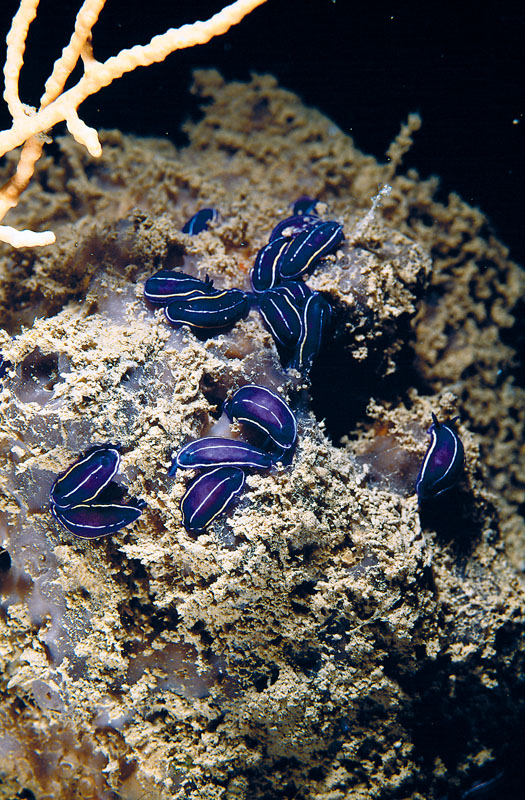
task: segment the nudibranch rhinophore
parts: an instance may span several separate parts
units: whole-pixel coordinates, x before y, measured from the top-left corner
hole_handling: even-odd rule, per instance
[[[68,531],[81,538],[93,538],[109,535],[132,523],[140,516],[145,505],[143,501],[133,500],[125,504],[120,501],[122,490],[112,480],[117,472],[120,461],[120,454],[117,445],[106,444],[92,447],[57,478],[50,492],[51,510],[56,520]]]
[[[454,427],[455,419],[445,423],[440,423],[435,414],[431,413],[433,422],[429,430],[431,441],[420,469],[415,486],[419,502],[436,497],[454,487],[460,479],[463,470],[464,460],[464,449],[461,440]]]

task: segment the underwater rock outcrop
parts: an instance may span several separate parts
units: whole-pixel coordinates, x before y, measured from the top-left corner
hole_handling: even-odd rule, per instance
[[[515,307],[523,292],[523,273],[491,233],[482,214],[452,195],[444,205],[434,199],[437,183],[399,170],[414,120],[404,127],[386,165],[364,155],[330,121],[265,76],[244,84],[225,84],[216,72],[197,73],[196,90],[210,100],[200,121],[187,125],[188,147],[108,132],[102,135],[103,156],[95,163],[71,139],[60,140],[60,156],[44,158],[13,216],[54,228],[59,243],[42,252],[2,250],[0,261],[0,346],[7,368],[0,385],[0,797],[71,798],[298,798],[324,800],[458,797],[477,780],[509,779],[523,720],[523,615],[524,391],[513,378]],[[249,292],[252,261],[275,225],[301,195],[315,196],[344,227],[346,241],[308,276],[308,285],[331,302],[335,321],[308,379],[282,365],[273,339],[255,312],[228,331],[202,342],[186,329],[173,330],[143,300],[144,281],[158,269],[177,269]],[[290,402],[299,426],[293,463],[246,477],[250,491],[196,539],[185,533],[179,507],[185,481],[167,475],[173,456],[187,441],[231,430],[221,407],[229,393],[247,383],[264,384]],[[99,541],[77,539],[54,522],[48,495],[56,477],[93,445],[112,442],[120,446],[118,482],[147,506],[133,525]],[[465,471],[459,486],[432,503],[419,505],[413,486],[427,445],[432,412],[441,420],[454,418],[465,449]],[[181,233],[182,224],[201,206],[221,212],[198,237]],[[393,187],[372,212],[372,199],[384,183]]]

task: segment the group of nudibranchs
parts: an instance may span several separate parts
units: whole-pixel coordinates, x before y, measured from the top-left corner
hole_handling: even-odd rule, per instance
[[[189,443],[180,449],[171,464],[168,475],[174,477],[178,469],[198,470],[199,474],[189,484],[181,502],[183,523],[188,533],[200,534],[226,509],[245,486],[246,471],[271,469],[278,461],[287,466],[292,461],[297,439],[297,426],[295,416],[285,401],[268,388],[251,383],[238,389],[224,404],[224,411],[229,419],[258,432],[264,441],[261,448],[240,439],[217,437],[205,437]],[[114,533],[135,521],[140,515],[145,505],[144,501],[132,499],[125,503],[121,500],[125,492],[113,479],[117,472],[120,461],[119,448],[114,445],[109,444],[92,447],[55,480],[51,490],[51,510],[56,520],[71,533],[83,538],[94,538]]]
[[[182,272],[162,270],[146,280],[144,291],[145,300],[154,306],[164,307],[166,319],[173,326],[186,325],[198,335],[207,337],[229,330],[255,306],[276,343],[282,364],[308,374],[330,324],[331,306],[322,295],[311,290],[301,277],[337,248],[344,238],[341,225],[333,221],[323,222],[315,212],[317,201],[304,197],[294,203],[292,216],[279,222],[270,235],[268,244],[259,250],[250,274],[252,293],[236,289],[217,290],[208,276],[204,281]],[[258,431],[263,441],[261,448],[239,439],[208,436],[186,444],[177,453],[168,472],[172,478],[180,468],[199,472],[188,485],[181,501],[182,522],[189,533],[200,534],[229,506],[244,488],[247,472],[272,469],[278,462],[285,466],[291,464],[297,440],[296,418],[285,401],[267,387],[249,384],[238,389],[224,404],[223,410],[231,421],[235,420],[249,431]],[[142,513],[146,503],[133,499],[123,502],[124,490],[113,481],[121,461],[118,446],[108,444],[92,447],[56,479],[51,491],[51,510],[57,521],[77,537],[92,538],[112,534],[135,521]],[[432,414],[431,440],[416,482],[416,492],[421,503],[448,491],[458,483],[463,470],[464,448],[454,426],[455,420],[442,424]],[[196,213],[183,227],[183,233],[195,235],[206,229],[209,222],[218,216],[215,210],[205,208]]]
[[[83,538],[94,538],[114,533],[138,519],[145,505],[144,501],[131,499],[128,503],[121,502],[125,491],[113,479],[119,469],[120,455],[118,446],[108,444],[92,447],[56,479],[51,490],[51,510],[56,520],[71,533]]]
[[[274,338],[283,366],[294,367],[304,374],[308,373],[329,327],[331,316],[331,305],[323,295],[310,289],[300,277],[316,266],[326,256],[334,252],[344,239],[342,225],[335,221],[323,221],[315,212],[317,201],[303,196],[293,205],[293,215],[279,222],[271,232],[268,243],[259,250],[250,274],[252,292],[245,292],[238,288],[216,289],[208,276],[204,281],[181,272],[161,269],[146,281],[144,293],[145,300],[154,306],[163,306],[166,319],[173,326],[186,325],[198,335],[206,337],[226,331],[247,315],[253,306],[258,309],[266,326]],[[195,235],[206,229],[209,222],[218,216],[213,209],[202,209],[184,225],[183,232]]]
[[[297,436],[296,419],[288,405],[275,393],[263,386],[249,384],[240,388],[224,404],[223,410],[231,421],[236,420],[249,429],[253,429],[264,434],[264,448],[259,448],[243,440],[217,437],[205,437],[187,444],[178,453],[173,461],[168,474],[173,477],[178,469],[198,470],[202,472],[189,483],[181,502],[183,524],[188,532],[200,533],[221,513],[230,505],[234,497],[241,492],[245,484],[246,470],[267,470],[279,461],[285,465],[291,462],[295,448]]]

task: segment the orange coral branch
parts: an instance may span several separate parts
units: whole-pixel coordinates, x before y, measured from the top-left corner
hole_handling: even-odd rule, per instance
[[[29,109],[21,103],[18,92],[19,73],[22,66],[28,27],[37,14],[38,0],[22,0],[7,38],[8,50],[4,71],[5,79],[4,97],[8,105],[13,121],[11,128],[0,133],[0,156],[24,144],[16,174],[0,189],[0,221],[8,210],[17,204],[20,195],[29,182],[42,149],[42,142],[38,136],[59,122],[66,121],[68,129],[76,141],[85,146],[92,156],[101,156],[101,147],[96,130],[86,125],[78,116],[78,108],[84,100],[126,73],[138,67],[162,61],[172,52],[206,42],[226,32],[266,0],[236,0],[206,21],[201,21],[170,29],[163,34],[156,36],[146,45],[140,45],[124,50],[102,63],[93,58],[91,46],[91,32],[106,0],[85,0],[77,15],[73,36],[57,61],[49,78],[38,110]],[[54,234],[47,232],[40,234],[29,231],[17,231],[7,226],[0,226],[0,239],[17,247],[54,242]],[[84,74],[75,86],[64,93],[65,84],[80,56],[84,65]]]

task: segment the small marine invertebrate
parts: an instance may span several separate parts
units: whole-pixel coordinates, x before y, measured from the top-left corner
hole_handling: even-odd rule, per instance
[[[295,416],[287,404],[276,394],[265,387],[252,384],[247,384],[236,391],[224,404],[224,410],[230,420],[236,419],[241,422],[258,429],[267,435],[280,451],[292,451],[295,445],[297,436],[297,426]]]
[[[116,473],[120,462],[120,453],[116,446],[108,444],[92,447],[55,480],[50,493],[51,510],[56,520],[70,532],[82,538],[93,538],[111,534],[132,523],[140,516],[145,505],[143,501],[135,501],[125,504],[121,502],[122,490],[112,480]]]
[[[316,262],[333,251],[339,245],[343,239],[342,225],[334,221],[321,221],[317,220],[317,224],[306,229],[293,238],[279,262],[279,272],[282,279],[295,279],[313,267]],[[307,217],[299,215],[299,220]]]
[[[186,445],[178,452],[168,472],[170,476],[174,476],[177,468],[188,469],[203,468],[217,466],[235,466],[254,469],[269,469],[273,463],[272,455],[248,443],[235,439],[216,437],[204,437]]]
[[[120,459],[120,455],[117,447],[109,445],[91,447],[80,459],[75,462],[61,475],[57,478],[51,490],[51,500],[55,507],[61,509],[66,509],[79,504],[88,502],[94,499],[109,485],[117,471]]]
[[[186,299],[205,294],[210,294],[216,291],[213,286],[213,282],[207,275],[205,281],[182,272],[167,270],[160,270],[145,281],[144,296],[145,300],[153,305],[165,306],[177,299]]]
[[[271,242],[278,238],[284,238],[288,239],[293,238],[311,229],[320,223],[320,218],[316,215],[308,214],[297,212],[293,215],[280,221],[273,229],[268,240]]]
[[[415,484],[417,494],[420,502],[437,496],[447,491],[457,484],[462,472],[464,461],[464,449],[461,440],[453,426],[457,418],[445,423],[440,423],[434,413],[432,413],[432,424],[429,430],[431,441],[425,456]]]
[[[285,351],[295,347],[301,334],[301,314],[294,297],[281,286],[279,286],[264,292],[259,301],[259,311],[267,327],[277,344],[281,346]]]
[[[305,303],[301,318],[301,333],[291,365],[302,372],[308,372],[321,347],[322,341],[330,324],[332,313],[330,304],[319,292],[314,292]]]
[[[144,501],[136,501],[136,505],[131,505],[119,503],[99,503],[81,504],[65,509],[61,509],[52,504],[51,509],[55,519],[70,532],[81,538],[95,538],[112,534],[135,521],[140,516],[145,505]]]
[[[239,289],[234,288],[173,301],[165,309],[165,315],[168,322],[172,325],[186,325],[195,331],[200,331],[211,336],[216,332],[230,328],[237,322],[248,314],[251,305],[249,296]]]
[[[288,238],[284,237],[278,237],[271,241],[258,251],[255,262],[250,274],[252,288],[255,294],[259,294],[271,289],[280,281],[279,270],[279,262],[290,243]]]
[[[318,201],[317,199],[311,198],[308,196],[303,196],[298,198],[293,205],[293,211],[294,215],[299,215],[303,214],[310,215],[316,215],[315,211]]]
[[[0,574],[8,572],[11,567],[11,557],[7,549],[0,545]]]
[[[236,495],[242,491],[245,483],[245,474],[242,469],[231,466],[219,466],[195,478],[189,485],[181,502],[181,509],[184,526],[188,532],[201,533],[221,513],[228,507]]]
[[[182,231],[184,233],[192,235],[196,235],[207,229],[209,222],[218,217],[218,212],[212,208],[203,208],[196,212],[183,226]]]

